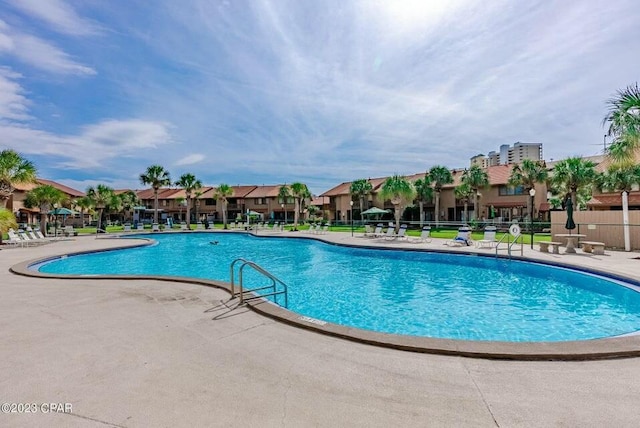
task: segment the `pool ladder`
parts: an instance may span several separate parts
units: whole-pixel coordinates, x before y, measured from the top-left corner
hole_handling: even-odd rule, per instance
[[[505,233],[496,244],[495,248],[496,252],[495,255],[498,256],[499,247],[502,242],[506,237],[507,251],[510,259],[512,255],[512,250],[513,246],[517,244],[520,238],[520,256],[523,256],[523,250],[524,246],[523,239],[523,235],[519,234],[514,237],[513,241],[509,242],[509,237],[512,236],[510,233]]]
[[[232,298],[238,296],[242,305],[245,301],[265,297],[274,296],[274,302],[277,303],[277,296],[284,295],[284,307],[288,308],[288,288],[286,284],[278,278],[254,262],[241,258],[237,258],[230,265],[230,280]],[[243,271],[247,266],[271,280],[271,284],[263,287],[248,289],[244,288],[243,277]],[[237,263],[241,263],[238,272],[238,290],[236,293],[235,274],[234,268]],[[271,290],[270,292],[259,294],[255,292],[263,290]]]

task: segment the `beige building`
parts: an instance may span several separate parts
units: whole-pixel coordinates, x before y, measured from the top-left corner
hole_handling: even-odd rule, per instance
[[[455,182],[444,186],[440,196],[440,208],[439,219],[443,221],[461,222],[473,219],[491,219],[508,222],[514,219],[522,219],[530,217],[527,211],[529,194],[520,187],[513,188],[508,183],[513,165],[499,165],[486,168],[489,178],[490,186],[479,191],[479,213],[473,213],[473,199],[467,201],[468,220],[463,219],[465,201],[455,198],[455,188],[461,184],[461,180],[464,170],[451,170]],[[321,195],[329,198],[330,221],[347,222],[351,220],[352,212],[356,221],[360,220],[359,201],[355,199],[353,206],[349,205],[353,196],[349,193],[351,182],[345,182],[325,192]],[[393,205],[388,201],[381,201],[379,194],[386,177],[369,179],[373,189],[363,208],[365,210],[374,206],[393,211]],[[548,218],[549,205],[547,201],[547,189],[545,184],[538,184],[534,198],[534,218],[543,219]],[[434,203],[431,201],[424,204],[425,221],[429,222],[434,221],[436,216]],[[406,220],[419,222],[418,203],[414,201],[414,212]],[[407,176],[407,179],[413,182],[420,178],[424,178],[424,172]]]
[[[54,181],[38,178],[35,183],[23,184],[15,185],[15,190],[7,202],[7,209],[14,213],[19,224],[34,224],[39,223],[40,211],[39,207],[27,208],[24,203],[28,192],[41,185],[50,185],[62,191],[66,196],[68,200],[62,204],[70,208],[73,200],[86,195],[82,192]]]

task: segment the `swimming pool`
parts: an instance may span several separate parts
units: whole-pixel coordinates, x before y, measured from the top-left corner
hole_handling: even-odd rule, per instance
[[[374,331],[414,336],[485,341],[490,340],[517,342],[562,341],[602,338],[637,332],[640,328],[640,293],[636,287],[625,287],[612,280],[571,270],[532,263],[465,255],[343,247],[305,239],[255,237],[247,234],[194,233],[153,235],[158,245],[73,256],[56,260],[39,266],[40,272],[89,275],[106,274],[146,274],[184,276],[228,281],[230,262],[239,257],[253,260],[289,284],[289,310],[314,319]],[[248,283],[263,281],[248,274]]]

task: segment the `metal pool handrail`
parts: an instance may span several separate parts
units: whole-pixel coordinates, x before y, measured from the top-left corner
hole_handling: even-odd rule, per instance
[[[232,297],[239,295],[241,305],[246,300],[248,300],[272,296],[276,296],[280,294],[284,294],[284,308],[288,307],[288,288],[286,284],[278,278],[257,264],[251,261],[242,258],[238,258],[233,261],[230,266],[231,288]],[[243,270],[247,265],[259,273],[270,279],[272,285],[250,289],[245,289],[243,283]],[[235,293],[235,278],[234,267],[237,262],[242,262],[242,263],[239,269],[239,292]],[[268,289],[272,289],[273,291],[269,293],[259,294],[249,297],[245,297],[246,293],[258,291]],[[277,284],[282,286],[281,290],[277,290]]]

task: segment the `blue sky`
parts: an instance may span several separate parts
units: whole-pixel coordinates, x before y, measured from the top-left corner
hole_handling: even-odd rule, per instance
[[[14,148],[36,163],[41,176],[81,189],[102,182],[116,188],[142,188],[137,178],[150,164],[162,164],[176,178],[191,171],[206,184],[271,184],[302,180],[317,194],[343,181],[394,174],[414,174],[437,164],[465,168],[471,156],[517,142],[543,142],[545,159],[597,154],[602,150],[605,101],[619,89],[640,80],[640,10],[634,0],[582,1],[364,1],[262,0],[244,1],[186,0],[182,1],[0,0],[0,148]]]

